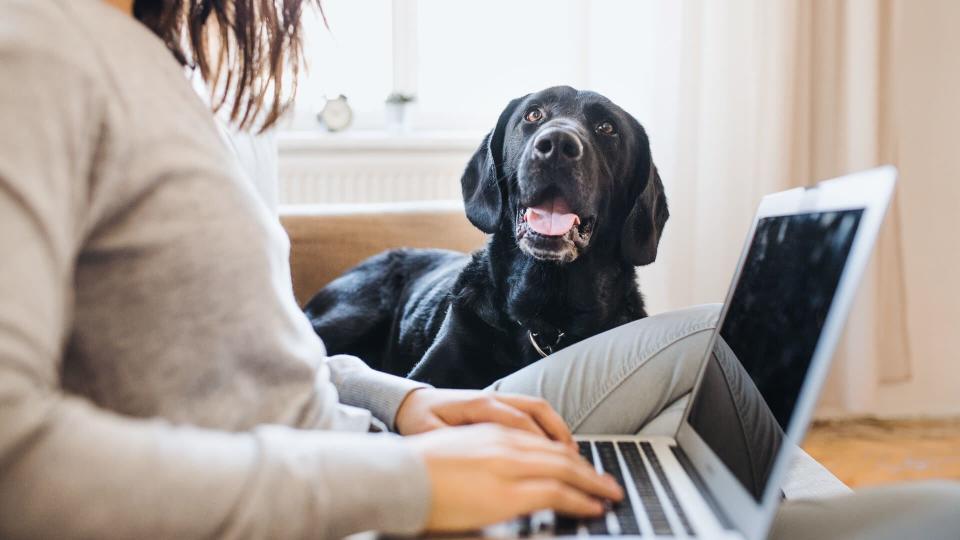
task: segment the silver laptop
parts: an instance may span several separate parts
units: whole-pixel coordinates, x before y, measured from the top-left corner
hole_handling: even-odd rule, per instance
[[[628,496],[599,519],[579,520],[541,512],[513,523],[491,528],[487,533],[498,536],[631,536],[635,537],[759,539],[765,537],[782,495],[780,488],[794,449],[802,440],[895,184],[897,172],[893,167],[882,167],[764,197],[759,206],[701,370],[679,428],[673,438],[652,438],[632,436],[578,436],[581,454],[620,482]],[[752,395],[763,399],[742,399]]]

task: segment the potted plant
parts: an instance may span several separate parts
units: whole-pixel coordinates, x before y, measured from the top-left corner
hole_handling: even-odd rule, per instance
[[[385,101],[386,109],[386,122],[388,130],[396,132],[403,132],[409,130],[409,115],[407,111],[410,107],[411,103],[415,102],[415,96],[398,92],[394,92],[388,95]]]

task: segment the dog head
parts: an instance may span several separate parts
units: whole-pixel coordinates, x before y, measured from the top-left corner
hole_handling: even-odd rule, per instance
[[[602,95],[566,87],[554,87],[512,100],[500,115],[496,126],[485,138],[468,164],[461,181],[467,217],[477,227],[487,233],[512,234],[520,250],[531,258],[558,263],[572,262],[596,245],[615,246],[623,260],[635,266],[649,264],[655,260],[660,236],[669,214],[661,180],[652,159],[647,135],[637,120]]]

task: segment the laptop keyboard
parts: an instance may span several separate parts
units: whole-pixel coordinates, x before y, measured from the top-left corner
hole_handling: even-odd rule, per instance
[[[578,441],[578,448],[581,456],[611,475],[621,486],[625,486],[625,478],[631,480],[639,499],[636,506],[642,509],[655,536],[671,536],[673,531],[665,509],[665,504],[672,509],[685,533],[691,537],[695,535],[687,517],[679,504],[676,496],[651,445],[647,443],[596,441],[592,443],[587,441]],[[553,520],[552,533],[559,536],[573,536],[583,531],[592,536],[611,536],[622,535],[643,536],[643,528],[637,516],[628,496],[624,501],[611,505],[609,513],[601,517],[583,520],[557,514]],[[523,536],[545,531],[533,530],[531,518],[521,521],[519,532]],[[656,476],[666,496],[662,501],[655,487],[652,474]],[[626,468],[621,467],[618,451]]]
[[[625,482],[613,443],[609,442],[597,442],[596,445],[597,452],[600,458],[602,468],[614,478],[620,486],[624,486]],[[619,524],[621,534],[630,535],[639,535],[641,532],[632,504],[627,499],[613,505],[612,510]]]
[[[640,446],[659,479],[662,486],[663,486],[668,498],[676,511],[679,519],[687,535],[694,535],[693,530],[687,517],[680,506],[676,495],[671,485],[668,481],[657,456],[652,446],[646,442],[641,442]]]
[[[628,443],[622,442],[618,444],[629,470],[642,504],[647,513],[655,535],[670,535],[672,531],[667,517],[653,484],[649,473],[641,457],[636,443]]]

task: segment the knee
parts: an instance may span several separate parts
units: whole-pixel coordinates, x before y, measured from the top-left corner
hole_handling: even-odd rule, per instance
[[[656,314],[621,327],[625,331],[639,337],[644,344],[655,349],[677,345],[682,347],[693,336],[709,335],[716,326],[722,304],[705,304]]]
[[[716,326],[723,304],[719,303],[707,303],[688,307],[656,314],[642,320],[652,323],[674,325],[681,329],[687,328],[706,329],[711,329]]]
[[[705,304],[657,314],[628,324],[612,331],[613,342],[623,346],[616,356],[621,359],[631,359],[627,362],[637,366],[652,363],[668,367],[672,371],[690,372],[691,377],[680,377],[692,381],[706,352],[707,343],[716,325],[721,307],[721,304]]]
[[[581,366],[590,366],[591,380],[597,381],[591,394],[596,398],[584,402],[583,406],[569,416],[572,425],[581,432],[600,433],[633,433],[691,390],[703,359],[720,310],[720,305],[702,305],[658,314],[629,323],[584,341],[559,353],[581,358]]]

